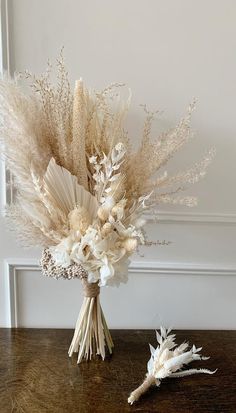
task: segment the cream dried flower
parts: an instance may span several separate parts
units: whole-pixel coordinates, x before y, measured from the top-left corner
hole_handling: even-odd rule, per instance
[[[128,252],[130,253],[134,252],[137,248],[138,244],[138,242],[136,238],[126,238],[125,240],[121,242],[121,246]]]
[[[160,386],[161,380],[167,377],[182,377],[200,373],[213,374],[217,371],[213,371],[206,369],[194,369],[182,370],[184,366],[195,360],[206,360],[210,357],[205,357],[200,354],[199,353],[203,347],[197,348],[193,345],[191,349],[188,350],[189,345],[185,342],[178,346],[175,342],[175,334],[169,335],[171,329],[167,330],[161,326],[160,333],[156,332],[156,334],[158,345],[156,349],[150,344],[151,357],[147,365],[147,374],[143,383],[135,390],[131,393],[128,399],[128,403],[132,404],[139,399],[141,395],[145,393],[152,385]]]

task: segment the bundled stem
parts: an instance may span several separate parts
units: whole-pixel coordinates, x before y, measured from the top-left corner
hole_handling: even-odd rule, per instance
[[[157,380],[151,375],[147,375],[147,376],[142,384],[131,393],[128,399],[128,403],[132,404],[131,405],[141,397],[152,385],[155,385]]]
[[[74,352],[78,352],[78,359],[77,363],[81,362],[84,357],[87,360],[91,359],[93,354],[101,355],[102,359],[105,360],[105,345],[107,345],[110,354],[112,353],[112,349],[114,346],[110,333],[108,329],[100,303],[99,292],[100,294],[100,288],[97,283],[88,283],[87,279],[83,277],[82,281],[84,293],[84,298],[76,325],[74,334],[68,353],[71,358]]]

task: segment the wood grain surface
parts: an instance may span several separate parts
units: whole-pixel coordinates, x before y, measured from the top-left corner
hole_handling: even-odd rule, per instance
[[[0,412],[55,413],[114,413],[132,412],[187,413],[236,413],[236,331],[177,331],[177,343],[186,340],[199,346],[203,346],[203,354],[212,356],[210,360],[203,362],[194,362],[192,366],[200,366],[212,369],[219,368],[214,376],[202,375],[197,375],[179,379],[168,379],[163,381],[159,389],[154,387],[135,405],[129,407],[127,400],[129,393],[141,383],[146,373],[146,364],[149,358],[149,342],[156,346],[154,331],[144,330],[113,330],[112,334],[115,345],[114,354],[103,362],[97,357],[91,362],[87,362],[77,365],[76,355],[70,359],[67,352],[73,332],[69,330],[35,329],[0,329]]]

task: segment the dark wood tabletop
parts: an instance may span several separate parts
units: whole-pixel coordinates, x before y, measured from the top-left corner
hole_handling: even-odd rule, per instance
[[[49,412],[54,413],[96,413],[150,412],[167,413],[217,413],[236,413],[236,331],[176,331],[178,343],[186,340],[199,346],[203,346],[202,354],[212,356],[208,361],[192,363],[192,367],[205,367],[211,369],[219,368],[213,376],[203,374],[177,379],[169,379],[163,380],[159,389],[154,387],[136,404],[132,406],[128,405],[127,400],[129,393],[141,383],[146,373],[146,365],[149,358],[149,343],[156,345],[154,331],[146,330],[113,330],[112,334],[115,346],[114,354],[103,361],[97,357],[92,361],[77,365],[76,355],[69,359],[67,352],[73,332],[69,330],[47,329],[0,329],[0,413],[16,412],[39,413]]]

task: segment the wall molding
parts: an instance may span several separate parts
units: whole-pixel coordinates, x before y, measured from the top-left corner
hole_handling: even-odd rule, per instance
[[[10,28],[9,30],[10,22],[11,8],[9,4],[9,0],[0,0],[0,68],[1,74],[12,75],[12,61],[10,53]],[[7,177],[5,161],[2,158],[0,161],[0,183],[2,181],[0,198],[1,206],[0,214],[4,216],[4,211],[5,205],[13,200],[13,192],[12,177],[9,173],[9,177]]]
[[[17,293],[17,272],[20,270],[27,270],[40,271],[37,260],[33,259],[12,258],[10,259],[4,259],[4,283],[5,287],[6,307],[5,312],[6,310],[6,326],[10,328],[18,326],[18,313],[17,308],[18,310]]]
[[[10,48],[10,41],[9,20],[10,22],[9,15],[9,1],[7,0],[1,0],[0,3],[1,21],[0,19],[1,32],[0,30],[1,42],[1,73],[5,72],[9,75],[11,73],[11,69]]]
[[[142,274],[144,273],[156,275],[170,275],[174,276],[183,275],[214,276],[212,275],[223,276],[236,276],[236,266],[222,266],[214,264],[202,265],[193,263],[189,264],[183,263],[174,263],[151,261],[134,261],[130,263],[129,272],[131,274]],[[37,259],[10,258],[4,260],[4,279],[6,303],[6,326],[10,328],[18,326],[18,302],[17,293],[18,271],[40,271]]]
[[[175,223],[197,224],[218,225],[236,225],[236,214],[220,213],[208,213],[182,212],[157,211],[157,218],[153,219],[150,214],[146,216],[148,222],[153,224],[153,222],[170,224]]]

